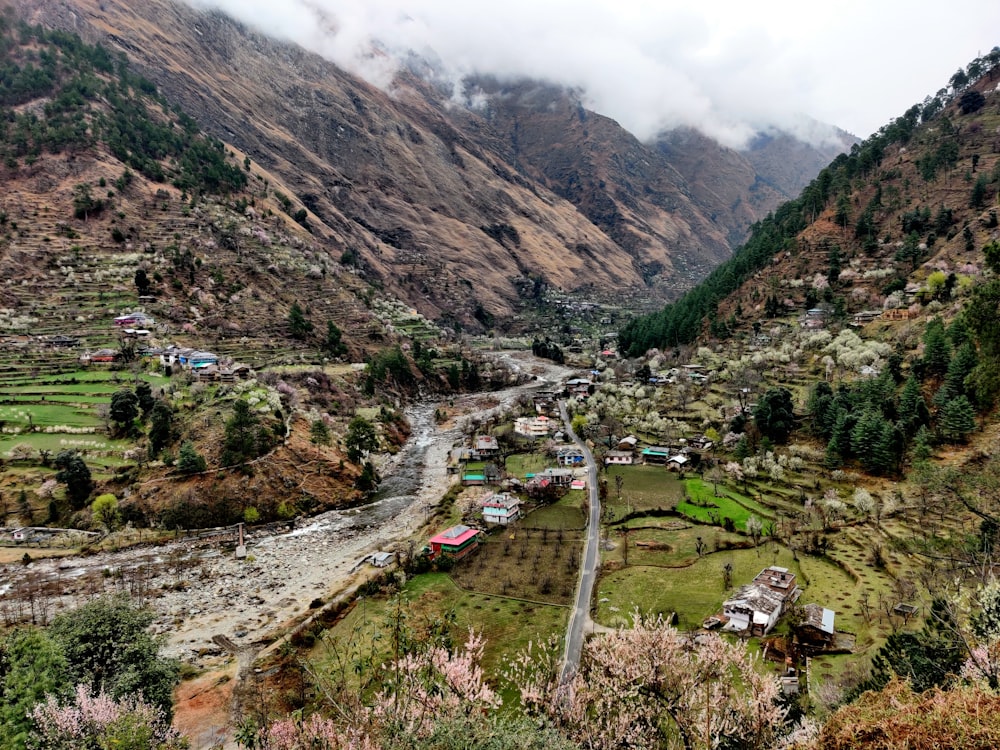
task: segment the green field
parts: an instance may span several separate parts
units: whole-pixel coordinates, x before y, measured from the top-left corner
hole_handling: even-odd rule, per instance
[[[552,464],[551,457],[541,453],[519,453],[507,457],[506,462],[506,471],[512,476],[523,479],[529,473],[536,473],[543,470]]]
[[[573,530],[585,528],[586,516],[582,506],[586,501],[586,492],[579,490],[571,490],[555,503],[532,510],[519,524],[529,528],[557,530]]]
[[[697,545],[699,537],[709,552],[749,543],[745,536],[672,519],[635,519],[628,524],[628,564],[636,566],[657,566],[669,568],[683,567],[694,564],[698,559]],[[625,538],[620,527],[612,527],[611,537],[617,546],[613,554],[605,555],[606,559],[624,562],[624,550]]]
[[[643,465],[608,467],[606,474],[608,491],[606,505],[611,508],[615,517],[619,518],[630,512],[671,508],[682,498],[682,485],[676,474],[668,471],[663,466]],[[617,476],[622,476],[621,502],[618,501]]]
[[[524,602],[504,597],[463,591],[445,573],[428,573],[409,580],[401,594],[399,611],[405,619],[404,624],[412,636],[425,637],[436,623],[452,620],[449,628],[456,644],[463,644],[470,627],[486,638],[483,666],[489,674],[498,674],[506,659],[525,649],[530,642],[544,641],[553,636],[561,637],[569,615],[568,607]],[[396,614],[396,601],[383,597],[362,597],[347,616],[324,635],[324,640],[330,639],[340,651],[370,647],[377,636],[375,666],[388,658],[392,641],[392,620]],[[328,667],[332,662],[331,648],[319,644],[309,657],[321,668]]]
[[[708,553],[687,567],[666,570],[659,567],[633,566],[604,575],[598,584],[596,622],[611,626],[621,624],[636,608],[643,613],[677,614],[679,627],[683,629],[698,628],[706,617],[721,611],[723,601],[739,586],[749,582],[764,568],[770,565],[786,567],[798,575],[800,571],[789,550],[780,546],[768,544],[755,549],[737,549]],[[732,565],[732,589],[723,589],[723,568],[727,563]]]
[[[716,496],[712,483],[696,479],[686,479],[684,483],[690,500],[679,502],[676,511],[698,521],[722,526],[724,517],[732,519],[737,529],[744,530],[746,521],[752,514],[762,521],[772,520],[774,516],[771,512],[754,501],[726,488],[720,483],[718,496]]]

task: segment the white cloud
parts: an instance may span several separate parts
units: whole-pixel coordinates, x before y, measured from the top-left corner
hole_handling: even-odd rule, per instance
[[[387,86],[395,69],[395,56],[410,50],[438,61],[446,75],[456,80],[469,73],[535,77],[579,88],[591,108],[615,119],[642,139],[664,127],[692,125],[730,145],[737,145],[756,130],[776,125],[805,134],[816,131],[804,114],[864,137],[944,85],[953,72],[1000,41],[993,36],[1000,25],[1000,4],[992,0],[956,0],[944,5],[901,0],[851,0],[823,5],[790,0],[706,0],[698,4],[673,0],[465,0],[188,0],[197,6],[219,8],[264,32],[296,42],[380,86]]]

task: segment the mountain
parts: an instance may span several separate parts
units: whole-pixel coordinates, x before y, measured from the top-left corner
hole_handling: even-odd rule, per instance
[[[841,316],[874,308],[898,309],[918,301],[920,317],[937,312],[961,290],[975,285],[983,271],[982,248],[998,238],[996,197],[1000,179],[996,145],[1000,51],[995,50],[972,66],[979,74],[968,84],[947,89],[915,106],[821,171],[796,199],[786,202],[756,226],[744,246],[675,304],[651,315],[633,320],[622,332],[622,349],[634,355],[651,348],[691,343],[704,334],[725,337],[776,317],[822,305]]]
[[[477,106],[457,107],[450,92],[417,74],[418,64],[398,75],[391,93],[379,90],[298,47],[276,41],[217,12],[204,12],[167,0],[137,4],[111,0],[17,0],[17,9],[29,21],[72,31],[127,58],[201,126],[280,181],[290,214],[303,211],[314,238],[330,261],[356,265],[364,277],[436,322],[480,329],[489,325],[518,328],[518,314],[545,286],[586,295],[589,300],[671,300],[726,258],[750,225],[795,191],[803,173],[817,169],[813,153],[794,140],[773,138],[768,148],[735,153],[705,138],[664,137],[659,144],[643,144],[611,120],[586,110],[574,93],[538,82],[476,81],[487,97]],[[766,163],[800,163],[786,173],[768,167],[756,154],[773,153]]]
[[[777,130],[758,133],[742,151],[723,147],[697,131],[689,128],[681,128],[660,134],[656,139],[655,147],[681,176],[697,203],[707,209],[711,218],[725,227],[728,244],[736,247],[746,240],[750,226],[785,201],[795,198],[812,179],[839,154],[848,151],[858,140],[843,131],[832,132],[828,142],[816,145],[800,140],[789,133]]]

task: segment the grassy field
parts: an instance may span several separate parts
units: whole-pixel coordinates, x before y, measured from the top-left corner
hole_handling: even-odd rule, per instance
[[[721,610],[723,601],[739,586],[750,581],[764,568],[770,565],[786,567],[798,574],[799,568],[788,548],[769,544],[755,549],[737,549],[712,552],[696,560],[687,567],[665,570],[659,567],[633,566],[613,572],[602,578],[598,585],[596,621],[606,625],[616,625],[637,608],[642,613],[677,613],[679,627],[686,629],[699,627],[703,619]],[[732,589],[724,589],[723,568],[727,563],[732,565]]]
[[[506,660],[525,649],[529,642],[538,642],[562,635],[569,615],[568,607],[525,602],[505,597],[465,591],[458,587],[446,573],[431,573],[418,576],[407,583],[401,595],[399,610],[411,635],[419,639],[425,638],[437,622],[452,620],[449,629],[456,643],[462,643],[470,628],[482,633],[486,640],[483,664],[488,674],[498,674]],[[362,598],[346,617],[324,635],[324,640],[330,640],[341,652],[371,648],[373,643],[376,655],[373,661],[375,665],[385,662],[391,652],[393,621],[396,610],[395,602],[385,597]],[[329,668],[333,662],[333,649],[321,644],[313,649],[309,658],[320,668]]]
[[[737,529],[744,530],[746,521],[752,514],[762,521],[772,520],[773,513],[746,497],[727,489],[720,483],[719,494],[715,495],[715,489],[711,482],[706,482],[699,479],[688,479],[683,481],[690,499],[678,503],[677,512],[701,522],[722,525],[725,518],[732,519]]]
[[[635,519],[624,526],[628,529],[628,564],[636,566],[656,566],[669,568],[691,566],[698,558],[697,546],[699,537],[710,552],[738,545],[748,544],[747,537],[674,519]],[[624,550],[625,538],[620,527],[612,527],[611,538],[617,548],[604,556],[606,561],[624,564],[625,554]]]
[[[630,512],[671,508],[682,499],[682,485],[676,474],[668,471],[663,466],[645,465],[608,467],[606,474],[608,490],[607,505],[618,519]],[[621,500],[619,503],[616,481],[617,476],[622,476]]]
[[[566,530],[579,530],[585,528],[586,518],[584,507],[586,500],[586,492],[579,490],[571,490],[555,503],[540,507],[532,511],[520,522],[520,526],[533,529]]]
[[[520,453],[509,456],[506,460],[506,471],[512,476],[522,479],[529,473],[536,473],[541,471],[552,464],[552,458],[542,453]]]

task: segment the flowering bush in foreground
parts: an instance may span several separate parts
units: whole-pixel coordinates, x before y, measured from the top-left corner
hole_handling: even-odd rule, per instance
[[[103,750],[113,748],[117,750],[179,750],[188,746],[176,730],[172,728],[158,709],[138,697],[118,701],[103,693],[93,694],[87,685],[77,685],[73,702],[61,706],[55,697],[50,695],[45,702],[37,705],[30,713],[36,730],[27,745],[33,750],[80,750],[93,748]]]

